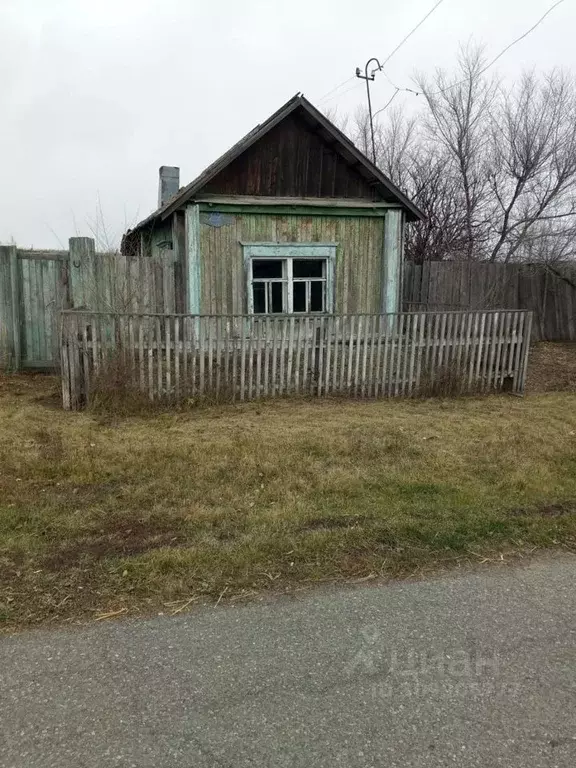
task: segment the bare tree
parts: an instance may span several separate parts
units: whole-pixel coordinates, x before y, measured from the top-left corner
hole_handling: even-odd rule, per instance
[[[505,88],[494,75],[488,74],[481,49],[469,46],[460,50],[457,67],[451,74],[438,69],[432,77],[417,76],[418,86],[425,98],[422,110],[408,118],[399,108],[386,111],[375,125],[376,162],[391,179],[416,202],[425,214],[425,221],[411,227],[407,239],[407,257],[416,262],[444,259],[556,262],[576,257],[576,138],[576,80],[556,70],[541,76],[527,72],[513,87]],[[344,129],[366,154],[370,148],[370,130],[367,112],[360,109]]]
[[[417,76],[417,83],[426,100],[427,112],[424,116],[425,129],[431,142],[443,146],[448,153],[449,165],[447,169],[460,192],[465,221],[466,240],[464,258],[482,258],[487,237],[487,204],[489,208],[490,189],[487,168],[490,138],[489,132],[490,118],[497,91],[496,79],[483,77],[485,62],[480,48],[467,47],[460,50],[457,70],[451,76],[442,70],[437,70],[431,81],[424,75]]]
[[[424,221],[408,228],[406,242],[406,255],[409,260],[418,263],[428,260],[440,260],[446,258],[464,258],[466,249],[466,224],[459,186],[451,168],[451,161],[445,146],[430,139],[423,130],[422,122],[415,117],[407,119],[401,109],[391,110],[386,122],[375,124],[376,163],[410,198],[415,200],[426,216]],[[352,122],[347,127],[352,140],[365,152],[371,147],[368,115],[366,110],[360,109],[356,113]]]
[[[490,260],[508,260],[531,253],[537,245],[539,257],[554,258],[565,257],[569,248],[569,240],[576,226],[576,91],[574,79],[558,71],[554,71],[539,79],[532,73],[525,74],[518,85],[509,92],[504,92],[491,116],[491,160],[490,183],[495,202]]]

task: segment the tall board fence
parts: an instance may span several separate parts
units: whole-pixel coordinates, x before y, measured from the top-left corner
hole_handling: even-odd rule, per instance
[[[139,314],[66,311],[62,313],[62,336],[61,341],[63,404],[66,409],[77,409],[90,404],[99,393],[120,388],[130,399],[139,395],[153,401],[178,403],[205,398],[214,401],[238,401],[289,395],[327,396],[332,395],[368,398],[498,391],[502,389],[520,394],[524,390],[532,316],[523,311],[403,313],[394,315],[292,316]]]
[[[186,311],[186,282],[183,272],[183,262],[173,249],[153,248],[147,256],[96,252],[93,238],[76,238],[69,240],[69,251],[40,251],[20,249],[15,246],[0,246],[0,368],[15,370],[29,368],[57,369],[60,364],[60,310],[74,308],[126,313],[182,313]],[[505,309],[523,309],[534,312],[533,339],[576,341],[576,265],[562,264],[551,265],[499,264],[468,262],[429,262],[422,265],[406,264],[404,284],[404,308],[409,311]]]
[[[441,309],[475,310],[482,309],[522,309],[532,311],[534,316],[533,331],[533,340],[564,341],[576,341],[576,263],[536,264],[509,264],[478,262],[427,262],[422,265],[407,263],[405,267],[403,295],[405,309],[411,311]]]
[[[60,366],[60,310],[82,306],[97,311],[171,312],[184,311],[183,281],[178,271],[180,267],[171,249],[149,256],[128,256],[115,253],[96,253],[93,238],[70,238],[68,251],[47,251],[19,249],[15,246],[0,246],[0,369],[54,369]]]

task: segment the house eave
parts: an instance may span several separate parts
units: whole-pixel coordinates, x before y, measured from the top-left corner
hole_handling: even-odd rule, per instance
[[[368,209],[401,208],[401,204],[384,201],[370,201],[365,199],[301,197],[280,197],[246,196],[198,195],[187,202],[204,203],[211,205],[241,205],[272,206],[291,206],[296,207],[301,206],[324,207],[349,209],[360,208]]]
[[[385,217],[390,210],[403,210],[402,205],[383,202],[358,201],[310,198],[250,198],[209,196],[209,198],[199,197],[188,201],[184,206],[197,205],[201,213],[216,213],[238,215],[242,214],[320,216],[345,217]]]

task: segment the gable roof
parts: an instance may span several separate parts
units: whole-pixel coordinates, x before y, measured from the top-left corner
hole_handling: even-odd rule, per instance
[[[338,152],[369,182],[375,185],[384,200],[402,205],[407,211],[409,221],[424,219],[423,213],[392,183],[390,179],[355,146],[352,141],[302,95],[296,94],[263,123],[258,125],[208,167],[188,185],[182,188],[163,205],[129,231],[134,231],[146,226],[157,220],[165,219],[200,192],[205,185],[237,158],[289,115],[297,110],[304,114],[308,122],[313,124],[322,131],[322,135],[330,142],[334,150]]]

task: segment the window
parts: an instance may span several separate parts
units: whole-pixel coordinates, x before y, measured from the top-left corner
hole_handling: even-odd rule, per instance
[[[266,259],[254,258],[252,262],[252,279],[253,311],[257,314],[284,313],[288,311],[287,306],[287,273],[286,260],[276,259]]]
[[[284,313],[310,313],[327,311],[326,288],[327,261],[323,259],[275,259],[252,258],[252,288],[253,310],[255,314]]]
[[[244,244],[248,284],[248,311],[255,314],[298,313],[321,313],[331,311],[332,305],[332,294],[333,268],[336,244]]]
[[[326,260],[308,259],[294,259],[292,263],[293,270],[293,312],[326,312],[326,280],[327,264]]]

